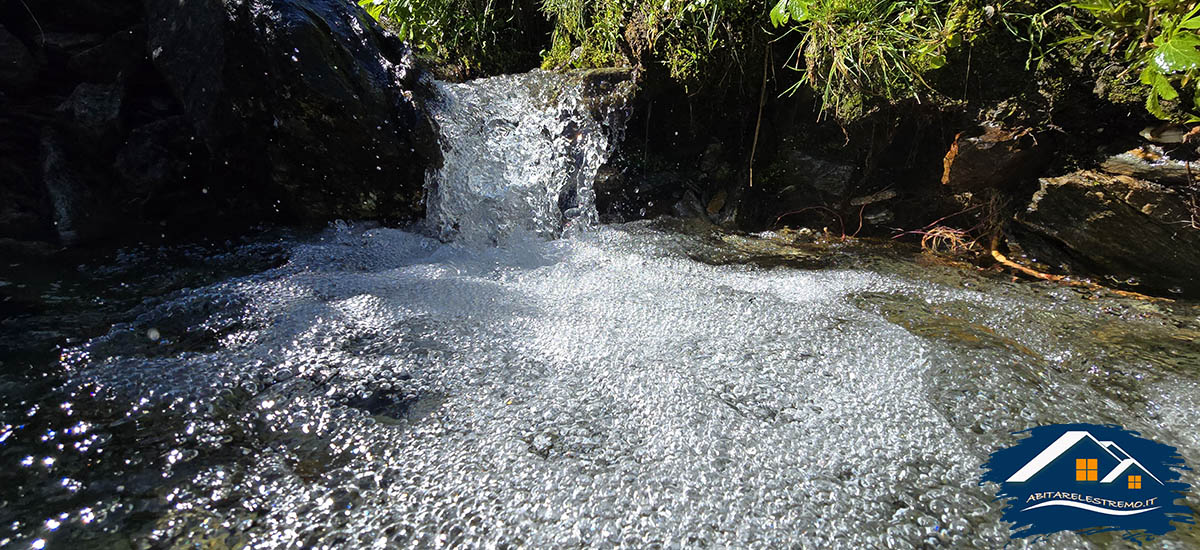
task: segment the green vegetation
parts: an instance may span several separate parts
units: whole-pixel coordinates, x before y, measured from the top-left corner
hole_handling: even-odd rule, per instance
[[[1159,118],[1185,120],[1192,122],[1200,121],[1195,81],[1200,64],[1200,34],[1200,3],[1193,1],[1165,0],[1081,0],[1059,5],[1087,14],[1087,18],[1065,17],[1064,21],[1070,24],[1073,35],[1057,43],[1083,45],[1085,54],[1112,56],[1123,68],[1118,77],[1124,79],[1135,78],[1146,87],[1145,109]]]
[[[399,37],[413,45],[416,50],[449,72],[465,77],[520,70],[538,59],[546,24],[528,0],[359,0],[359,5]]]
[[[970,9],[965,2],[862,0],[780,0],[770,12],[770,20],[775,26],[802,35],[786,66],[802,74],[796,86],[808,85],[820,95],[820,111],[845,122],[860,117],[874,104],[934,98],[938,92],[927,82],[926,75],[947,65],[948,54],[975,39],[979,35],[982,8]]]
[[[642,65],[648,63],[661,63],[673,78],[687,85],[694,85],[710,78],[718,79],[731,65],[742,66],[747,53],[764,42],[761,17],[762,3],[748,0],[604,0],[544,0],[542,9],[555,25],[551,46],[547,52],[543,66],[547,68],[573,67],[582,68],[617,65]]]
[[[986,42],[991,52],[1006,52],[1003,61],[991,54],[975,72],[1008,73],[1007,78],[1028,86],[1037,70],[1064,72],[1063,63],[1048,70],[1045,60],[1052,57],[1109,84],[1114,102],[1137,96],[1149,112],[1163,119],[1200,121],[1196,84],[1200,63],[1200,2],[1193,0],[1011,0],[991,4],[978,0],[779,0],[773,4],[747,0],[361,0],[367,11],[441,67],[454,67],[453,74],[464,77],[527,69],[538,64],[548,69],[618,66],[657,67],[689,90],[730,84],[731,73],[757,88],[759,59],[768,41],[777,44],[776,51],[791,51],[782,64],[794,72],[789,93],[805,87],[815,93],[819,118],[830,117],[846,124],[879,109],[915,103],[941,105],[952,103],[948,96],[962,97],[963,81],[971,73],[970,50]],[[1029,49],[1023,66],[1006,53]],[[957,86],[953,94],[945,91],[947,81]]]

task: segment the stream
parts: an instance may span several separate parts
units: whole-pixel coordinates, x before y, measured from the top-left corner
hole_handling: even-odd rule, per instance
[[[1136,548],[1118,535],[1061,532],[1040,540],[1012,539],[993,487],[978,484],[988,454],[1017,440],[1013,432],[1048,423],[1115,423],[1176,447],[1190,465],[1200,467],[1200,303],[1140,300],[947,265],[917,250],[871,242],[815,239],[788,232],[740,235],[687,219],[598,224],[590,182],[618,139],[603,120],[581,114],[580,85],[543,72],[438,86],[444,165],[432,174],[429,220],[403,229],[340,221],[323,230],[267,229],[239,240],[207,244],[127,247],[53,274],[5,261],[0,289],[32,306],[6,309],[0,419],[0,546],[16,548],[727,548]],[[1200,529],[1185,524],[1153,543],[1155,547],[1200,547]],[[1184,502],[1200,512],[1196,489]],[[1195,469],[1181,479],[1200,486]]]

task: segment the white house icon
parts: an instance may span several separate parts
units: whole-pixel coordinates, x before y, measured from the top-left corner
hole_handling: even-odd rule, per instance
[[[1113,458],[1119,463],[1106,475],[1098,482],[1103,483],[1112,483],[1131,468],[1135,466],[1155,481],[1162,485],[1163,483],[1139,462],[1112,441],[1099,441],[1087,431],[1067,431],[1054,442],[1031,460],[1009,478],[1006,482],[1026,482],[1043,469],[1081,442],[1089,442],[1093,443]],[[1140,488],[1140,474],[1137,483]]]

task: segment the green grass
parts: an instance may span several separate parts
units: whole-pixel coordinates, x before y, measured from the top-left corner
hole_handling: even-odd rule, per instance
[[[413,45],[418,52],[444,70],[462,77],[469,77],[513,71],[526,70],[540,58],[541,48],[549,26],[531,0],[360,0],[359,5],[399,37]]]
[[[970,51],[981,42],[992,52],[1009,52],[1026,46],[1029,52],[1023,67],[1010,56],[984,58],[975,73],[990,72],[1015,82],[1034,83],[1040,70],[1064,71],[1061,66],[1047,69],[1046,58],[1067,59],[1074,70],[1102,67],[1091,75],[1061,74],[1057,77],[1076,79],[1089,77],[1112,83],[1113,102],[1136,96],[1155,117],[1181,121],[1200,121],[1196,83],[1200,63],[1200,0],[1006,0],[994,3],[977,0],[770,0],[774,3],[748,0],[362,0],[361,5],[445,72],[464,78],[541,67],[555,69],[625,66],[660,69],[689,91],[748,83],[757,90],[764,47],[774,41],[777,52],[791,52],[781,64],[793,73],[772,73],[793,92],[807,87],[817,99],[817,118],[831,117],[844,124],[883,109],[899,110],[913,104],[948,105],[965,98],[964,76],[970,76]]]
[[[857,119],[878,105],[890,105],[912,100],[917,102],[937,100],[940,94],[928,81],[928,75],[947,66],[950,55],[976,39],[980,31],[983,9],[962,1],[816,0],[780,0],[770,12],[770,20],[776,27],[801,36],[786,66],[802,75],[794,88],[807,85],[820,96],[820,116],[832,116],[843,122]]]

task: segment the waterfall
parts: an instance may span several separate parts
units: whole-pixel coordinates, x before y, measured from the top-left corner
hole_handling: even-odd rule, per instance
[[[427,222],[441,239],[494,245],[519,234],[533,234],[543,238],[557,238],[565,231],[595,225],[598,219],[593,188],[594,177],[621,139],[633,84],[625,71],[596,71],[563,73],[537,72],[480,79],[463,83],[432,82],[436,97],[428,104],[438,128],[444,163],[427,174]]]

